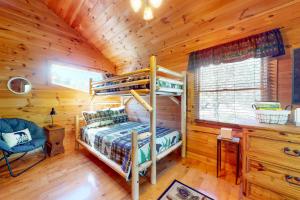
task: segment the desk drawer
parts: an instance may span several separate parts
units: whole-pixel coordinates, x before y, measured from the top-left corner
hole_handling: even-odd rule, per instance
[[[280,131],[273,131],[254,129],[250,129],[244,128],[246,129],[243,129],[244,134],[250,135],[253,136],[260,137],[268,139],[284,141],[291,142],[295,143],[300,144],[300,136],[299,132],[298,134],[286,132]],[[299,131],[300,133],[300,129],[299,127]]]
[[[249,200],[247,199],[256,200],[296,200],[295,198],[291,198],[284,196],[281,194],[276,193],[262,187],[256,185],[252,183],[248,183],[247,196],[248,197],[250,197],[246,199]]]
[[[262,187],[288,197],[294,199],[300,198],[300,172],[288,170],[258,161],[253,160],[249,160],[247,168],[248,169],[246,175],[247,181],[248,181]]]
[[[64,135],[64,131],[53,131],[47,134],[47,141],[54,142],[63,140],[65,133]]]
[[[274,163],[275,164],[280,166],[284,166],[288,168],[296,170],[300,170],[300,145],[294,143],[282,141],[278,141],[264,138],[258,137],[252,135],[248,135],[247,140],[248,144],[246,147],[247,154],[250,156],[256,157],[262,160]]]

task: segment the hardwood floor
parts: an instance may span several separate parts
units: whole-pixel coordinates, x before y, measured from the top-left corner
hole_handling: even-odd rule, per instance
[[[9,176],[6,168],[1,168],[0,173],[0,200],[6,200],[96,200],[101,199],[114,200],[125,200],[130,199],[130,185],[120,176],[100,161],[84,150],[76,151],[74,149],[73,137],[67,136],[65,142],[66,153],[49,158],[24,174],[16,178],[12,178]],[[215,178],[215,166],[207,165],[198,161],[187,159],[181,159],[179,154],[174,153],[158,163],[158,181],[156,185],[151,185],[147,178],[141,180],[140,194],[141,200],[146,200],[157,199],[175,178],[176,179],[188,185],[213,198],[223,200],[235,200],[239,199],[240,193],[240,186],[235,185],[234,175],[232,172],[221,178]],[[29,160],[25,158],[13,165],[17,169],[24,164],[28,164]],[[35,153],[34,159],[38,158],[38,153]],[[30,162],[34,161],[31,156]]]

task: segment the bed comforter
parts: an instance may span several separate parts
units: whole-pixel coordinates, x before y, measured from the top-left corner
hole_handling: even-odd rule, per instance
[[[126,175],[127,181],[129,178],[131,166],[131,131],[136,130],[140,134],[145,132],[149,132],[150,127],[149,123],[129,122],[124,123],[116,124],[115,125],[97,128],[90,128],[84,127],[82,130],[82,140],[91,146],[96,150],[121,166]],[[156,149],[157,153],[161,153],[180,141],[181,137],[180,133],[178,131],[171,129],[157,127],[156,130]],[[146,138],[146,139],[139,141],[138,158],[140,164],[150,160],[151,151],[150,150],[150,138]]]

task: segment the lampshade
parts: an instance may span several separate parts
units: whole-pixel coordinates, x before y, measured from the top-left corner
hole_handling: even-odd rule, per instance
[[[150,5],[155,8],[157,8],[161,5],[162,1],[163,0],[150,0]]]
[[[142,0],[130,0],[132,9],[135,11],[133,12],[138,12],[142,6]]]
[[[153,14],[152,10],[150,6],[146,6],[144,10],[144,20],[149,20],[153,19]]]
[[[54,108],[52,108],[50,114],[51,115],[56,115],[56,112]]]

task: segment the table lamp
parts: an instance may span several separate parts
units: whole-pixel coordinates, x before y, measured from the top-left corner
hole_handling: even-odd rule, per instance
[[[52,122],[52,124],[48,126],[51,127],[55,127],[53,119],[53,116],[57,114],[54,108],[52,108],[50,114]]]

